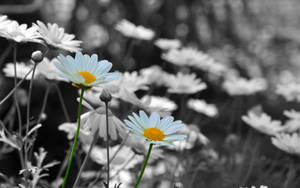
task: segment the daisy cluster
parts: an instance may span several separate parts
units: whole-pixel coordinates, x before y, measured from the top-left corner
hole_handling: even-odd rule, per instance
[[[66,33],[64,28],[55,23],[44,23],[38,20],[30,27],[10,19],[6,16],[0,16],[0,36],[14,43],[23,43],[32,42],[41,44],[56,53],[63,51],[76,54],[72,55],[58,54],[54,57],[44,57],[37,65],[31,61],[21,62],[9,62],[5,64],[3,71],[6,77],[15,77],[15,70],[17,70],[16,78],[37,81],[44,80],[46,84],[58,86],[58,82],[71,83],[75,88],[85,92],[82,98],[77,99],[84,108],[84,113],[78,117],[82,127],[77,128],[77,122],[65,122],[59,125],[58,129],[66,133],[66,137],[70,140],[75,138],[78,131],[81,150],[91,158],[97,165],[104,166],[108,163],[107,154],[111,153],[110,158],[112,181],[116,183],[121,182],[126,186],[130,187],[134,180],[132,173],[137,164],[142,163],[148,147],[154,145],[150,163],[149,171],[158,176],[171,172],[176,173],[173,178],[178,179],[190,170],[189,158],[183,159],[174,154],[175,151],[192,153],[199,148],[199,152],[204,159],[212,163],[218,160],[225,163],[221,156],[209,146],[210,140],[201,131],[199,127],[201,123],[217,119],[223,113],[213,101],[207,102],[203,93],[209,93],[213,86],[219,85],[218,89],[234,99],[243,96],[250,96],[268,90],[268,84],[265,78],[259,77],[244,78],[234,68],[217,61],[212,55],[186,44],[177,39],[158,38],[154,30],[133,23],[124,19],[115,24],[114,29],[129,41],[151,43],[159,50],[164,66],[154,65],[137,70],[115,71],[112,63],[107,60],[101,60],[97,54],[89,55],[81,52],[81,41],[76,39],[75,35]],[[286,110],[282,113],[288,118],[283,122],[279,120],[273,120],[271,116],[261,110],[252,109],[240,119],[257,131],[270,136],[272,144],[281,150],[294,155],[300,155],[299,141],[300,119],[300,112],[293,110]],[[298,83],[279,84],[275,92],[283,97],[288,101],[300,101],[300,93]],[[23,150],[17,137],[1,128],[0,133],[0,141],[17,150]],[[43,171],[57,164],[52,162],[46,167],[41,164],[28,164],[28,169],[39,178],[44,176]],[[98,172],[92,170],[83,172],[81,178],[86,180],[106,178],[101,176],[102,170]],[[103,142],[112,141],[107,149],[98,143],[90,150],[90,146],[94,141],[94,134]],[[30,135],[40,128],[42,124],[38,124],[29,130]],[[101,95],[109,93],[109,103],[101,100]],[[35,156],[46,156],[46,152],[42,150]],[[205,165],[201,162],[194,167],[203,169]],[[171,185],[171,181],[163,180],[163,185]],[[172,67],[172,71],[166,70],[166,66]],[[228,142],[234,142],[235,138],[231,137]],[[110,125],[106,128],[106,117]],[[182,119],[177,121],[175,114]],[[34,67],[36,72],[30,72]],[[265,185],[259,188],[267,188]],[[233,156],[234,160],[239,157]]]

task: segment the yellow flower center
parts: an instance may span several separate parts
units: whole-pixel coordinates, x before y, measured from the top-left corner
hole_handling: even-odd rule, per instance
[[[88,72],[78,72],[78,74],[79,74],[85,79],[85,83],[88,84],[94,82],[96,79],[96,77],[92,74]]]
[[[144,130],[144,136],[150,140],[157,141],[162,141],[165,137],[164,132],[157,128],[148,128]]]

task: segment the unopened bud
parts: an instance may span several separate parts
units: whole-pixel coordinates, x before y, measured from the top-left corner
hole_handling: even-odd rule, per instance
[[[106,103],[109,103],[107,102],[111,101],[112,97],[110,93],[105,89],[104,88],[100,96],[100,100]]]
[[[39,63],[43,60],[44,56],[42,52],[40,51],[35,51],[31,54],[31,58],[35,63]]]

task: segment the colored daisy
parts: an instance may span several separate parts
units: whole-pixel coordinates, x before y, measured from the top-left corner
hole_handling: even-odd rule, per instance
[[[98,57],[95,53],[91,56],[85,54],[84,56],[81,52],[77,52],[75,58],[68,56],[59,55],[58,58],[60,62],[54,62],[56,67],[61,71],[60,76],[66,78],[72,82],[74,86],[81,88],[88,89],[99,84],[108,82],[119,78],[120,74],[115,72],[111,73],[108,73],[112,67],[112,63],[111,63],[106,60],[102,60],[98,63]]]
[[[137,114],[133,113],[133,116],[128,115],[130,116],[127,117],[131,120],[125,120],[128,129],[132,134],[129,135],[142,139],[143,139],[149,143],[160,145],[175,147],[176,146],[172,143],[173,141],[182,140],[186,138],[186,136],[184,135],[178,134],[174,134],[183,127],[182,121],[178,120],[176,121],[172,121],[175,119],[171,116],[166,116],[160,120],[160,116],[155,112],[152,113],[150,117],[147,116],[145,112],[141,110],[139,113],[139,117]]]

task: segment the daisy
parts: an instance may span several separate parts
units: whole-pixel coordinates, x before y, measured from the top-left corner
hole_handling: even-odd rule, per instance
[[[43,42],[37,38],[39,38],[39,36],[37,32],[37,28],[35,27],[30,27],[28,28],[27,24],[21,24],[21,25],[16,21],[12,21],[8,20],[10,21],[4,21],[0,22],[0,23],[4,22],[4,25],[0,27],[0,36],[6,38],[6,39],[14,41],[18,43],[30,42],[34,42],[41,43]]]
[[[177,49],[181,47],[181,42],[177,39],[169,39],[159,38],[161,39],[157,39],[154,43],[155,45],[163,50]]]
[[[141,79],[146,80],[144,81],[148,84],[157,84],[155,85],[159,86],[163,85],[164,76],[168,74],[167,73],[163,71],[161,67],[156,65],[153,65],[153,66],[141,69],[140,71],[141,77]]]
[[[275,135],[281,131],[282,131],[283,127],[281,122],[277,120],[272,120],[270,116],[265,113],[257,114],[255,112],[251,111],[249,111],[247,115],[242,116],[242,120],[252,127],[260,132],[261,132],[268,135]]]
[[[218,110],[215,105],[211,104],[207,104],[206,101],[202,100],[194,99],[189,99],[187,104],[189,108],[195,110],[195,111],[206,115],[210,117],[213,117],[217,115],[218,114]]]
[[[34,24],[34,26],[37,30],[40,37],[41,38],[50,46],[54,48],[57,48],[71,52],[74,52],[81,51],[81,48],[79,47],[82,42],[83,41],[75,40],[74,41],[75,35],[65,33],[64,28],[60,27],[55,23],[51,24],[52,23],[47,23],[47,27],[43,22],[37,20],[37,24]]]
[[[271,138],[272,144],[276,146],[278,148],[288,153],[298,155],[300,156],[300,144],[299,146],[300,138],[299,133],[288,134],[280,133],[282,134],[277,134],[276,136]]]
[[[109,74],[109,70],[112,68],[112,64],[106,60],[101,60],[103,61],[98,62],[98,57],[95,53],[91,56],[85,54],[84,56],[81,52],[77,52],[75,58],[68,56],[58,55],[58,59],[60,63],[54,61],[55,66],[62,72],[59,75],[71,81],[74,86],[85,89],[89,89],[96,85],[108,82],[119,78],[119,73],[114,72]]]
[[[92,136],[97,129],[99,133],[99,136],[105,140],[107,140],[106,135],[106,120],[105,107],[100,107],[95,110],[92,110],[82,115],[81,116],[82,126],[82,130]],[[109,136],[112,140],[116,140],[120,137],[119,136],[123,137],[126,135],[126,131],[124,123],[118,118],[109,110],[108,113],[108,119],[109,123],[108,132]]]
[[[232,96],[239,95],[251,95],[261,91],[263,91],[267,89],[267,83],[265,79],[261,78],[253,78],[248,80],[244,78],[234,76],[228,79],[223,83],[223,87],[229,95],[234,95]]]
[[[17,70],[16,75],[17,73],[17,78],[23,79],[28,72],[33,68],[33,64],[26,64],[23,62],[19,62],[17,63],[16,64],[16,68]],[[14,77],[14,63],[7,63],[3,69],[5,76],[10,77]],[[29,80],[30,80],[32,76],[32,72],[24,79]],[[35,73],[34,78],[36,78],[37,74],[36,75]],[[36,73],[38,72],[37,70]]]
[[[153,109],[150,111],[158,110],[162,110],[169,111],[169,112],[173,111],[177,109],[177,105],[172,101],[169,99],[165,97],[154,96],[144,95],[141,100],[145,105],[151,109]]]
[[[296,82],[289,82],[291,83],[278,84],[275,92],[283,97],[288,101],[293,101],[300,102],[300,84]]]
[[[165,84],[168,88],[168,92],[170,93],[174,93],[183,94],[181,93],[192,94],[203,90],[207,87],[206,83],[202,82],[201,79],[197,79],[195,74],[184,74],[180,72],[178,72],[176,76],[174,75],[165,76],[164,83],[165,81]]]
[[[284,113],[285,116],[289,118],[285,123],[283,127],[282,132],[288,133],[292,133],[299,130],[300,128],[300,112],[293,110],[285,110]]]
[[[191,47],[185,47],[178,49],[174,48],[163,53],[161,57],[165,60],[176,65],[181,66],[191,66],[202,70],[217,76],[220,76],[227,72],[227,67],[224,65],[218,62],[212,57],[210,55]]]
[[[177,120],[178,121],[172,121],[175,119],[171,116],[166,116],[162,119],[160,119],[160,116],[155,112],[152,113],[150,117],[147,116],[145,112],[141,110],[139,113],[139,117],[137,114],[133,113],[133,116],[128,116],[130,120],[125,120],[128,129],[132,134],[129,135],[145,140],[149,143],[150,143],[158,145],[161,145],[173,147],[176,145],[172,144],[173,141],[182,140],[186,138],[186,137],[187,136],[178,134],[173,134],[183,127],[183,125],[181,121]]]
[[[54,62],[59,61],[55,58],[54,58],[51,60],[47,59],[49,58],[44,57],[43,61],[38,64],[36,68],[36,77],[41,76],[49,80],[66,81],[66,82],[69,81],[65,78],[58,76],[59,72],[59,70],[55,67]]]
[[[155,35],[155,34],[153,31],[142,26],[137,26],[127,20],[124,19],[122,20],[116,24],[115,29],[123,34],[124,36],[133,38],[141,40],[152,40]]]

